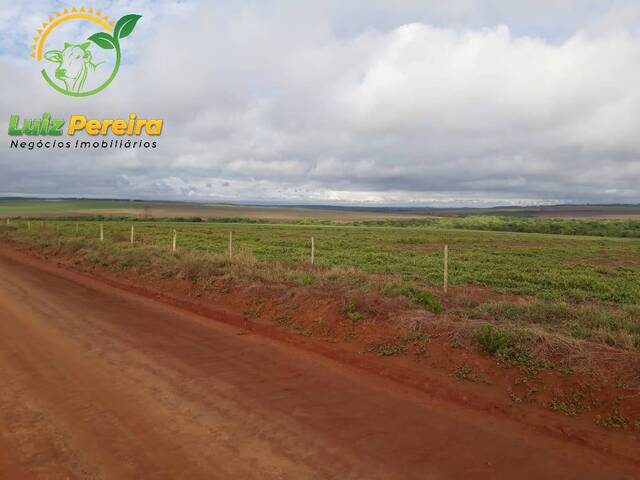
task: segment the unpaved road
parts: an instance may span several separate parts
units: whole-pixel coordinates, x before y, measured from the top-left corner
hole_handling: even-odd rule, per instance
[[[638,478],[634,466],[496,419],[447,405],[337,363],[193,314],[95,282],[89,278],[18,256],[0,245],[0,479],[68,479],[359,479],[607,479]]]

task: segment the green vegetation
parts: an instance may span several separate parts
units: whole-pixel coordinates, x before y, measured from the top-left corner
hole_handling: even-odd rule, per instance
[[[449,298],[456,299],[470,285],[478,298],[449,312],[499,325],[482,327],[474,339],[485,352],[510,365],[537,365],[538,361],[527,348],[528,340],[518,334],[535,325],[547,332],[640,352],[640,240],[630,239],[428,228],[422,227],[379,227],[342,225],[142,221],[104,221],[105,242],[99,242],[100,221],[30,220],[30,232],[25,219],[13,219],[10,227],[2,226],[0,230],[13,237],[71,253],[79,251],[85,259],[117,269],[133,269],[142,273],[152,272],[162,276],[182,278],[206,285],[216,276],[246,277],[267,282],[289,281],[292,286],[323,288],[328,286],[346,292],[352,289],[363,293],[375,290],[387,296],[404,298],[436,314],[443,312],[442,297],[435,294],[442,282],[443,244],[449,244],[449,283],[453,292]],[[345,303],[343,314],[354,326],[364,319],[361,306],[350,300]],[[529,297],[519,301],[491,301],[494,294],[515,294]],[[177,255],[167,255],[175,228],[177,232]],[[313,235],[316,247],[315,266],[310,266],[310,239]],[[233,263],[227,257],[229,231],[233,231]],[[135,245],[128,245],[132,226],[135,230]],[[512,221],[531,220],[512,217]]]
[[[488,385],[492,384],[491,379],[483,375],[476,373],[473,368],[465,363],[464,363],[457,366],[453,371],[452,376],[458,380],[471,382],[478,383],[483,383]]]
[[[205,222],[229,224],[317,226],[334,226],[368,228],[375,228],[461,230],[525,233],[536,233],[554,235],[624,238],[640,238],[640,220],[596,219],[526,218],[480,215],[465,217],[419,218],[376,220],[339,221],[307,218],[303,219],[262,219],[238,217],[219,217],[207,219],[200,216],[165,216],[157,218],[147,218],[130,215],[116,215],[112,211],[121,211],[140,207],[135,204],[127,205],[122,202],[98,201],[89,204],[70,201],[63,202],[58,213],[82,211],[82,215],[63,215],[56,218],[61,221],[115,221],[138,222],[188,222],[192,223]],[[34,202],[30,204],[10,206],[0,202],[0,213],[17,214],[28,212],[36,220],[43,218],[37,216],[38,212],[48,213],[50,205],[45,202]],[[95,212],[89,215],[84,213],[85,210]],[[99,214],[102,209],[105,213]]]
[[[392,356],[407,353],[408,349],[407,345],[400,343],[387,342],[383,343],[372,344],[368,346],[367,351],[369,352],[378,354],[380,356]]]
[[[459,380],[463,381],[478,382],[478,377],[475,375],[471,366],[464,364],[456,367],[452,375]]]
[[[382,292],[385,295],[391,297],[403,296],[409,299],[415,303],[434,313],[441,313],[444,309],[441,303],[433,293],[427,290],[418,288],[413,285],[399,284],[390,282],[383,285]]]
[[[356,324],[360,322],[363,318],[362,313],[358,311],[358,307],[356,303],[351,300],[347,299],[343,306],[343,311],[346,317],[350,320],[352,324]]]
[[[369,220],[353,222],[353,225],[366,226],[409,227],[431,227],[443,229],[456,229],[532,233],[587,236],[640,238],[640,221],[636,220],[604,219],[581,219],[559,218],[503,216],[476,215],[463,217],[387,220]]]
[[[640,304],[640,240],[530,234],[413,228],[372,228],[345,226],[306,226],[294,225],[154,222],[135,222],[114,221],[105,223],[106,240],[126,241],[134,224],[137,243],[167,248],[171,243],[173,228],[178,231],[178,249],[213,254],[224,254],[228,247],[229,230],[234,230],[234,250],[248,252],[259,261],[272,262],[308,263],[310,255],[310,236],[316,239],[316,263],[322,267],[355,268],[364,272],[395,275],[404,282],[440,285],[442,281],[442,247],[446,242],[450,247],[449,280],[451,286],[475,285],[493,288],[494,292],[528,295],[541,299],[573,303],[592,301],[620,304]],[[89,239],[98,239],[100,225],[96,222],[52,221],[32,221],[32,233],[51,232],[67,238],[76,236]],[[403,295],[410,297],[434,311],[439,310],[429,299],[407,290]],[[25,228],[25,220],[20,220],[21,229]]]
[[[274,324],[284,327],[292,327],[295,323],[293,319],[288,315],[284,315],[282,316],[276,317],[273,321]]]
[[[299,285],[303,287],[310,286],[313,282],[314,281],[314,277],[311,273],[305,272],[301,275],[301,276],[299,280]]]
[[[116,220],[130,222],[201,222],[285,225],[290,224],[301,226],[349,226],[365,228],[378,227],[401,229],[407,228],[468,230],[481,231],[533,233],[560,235],[631,238],[640,238],[640,220],[609,218],[561,218],[533,216],[534,209],[511,211],[507,209],[459,211],[439,211],[443,216],[422,216],[411,209],[403,212],[382,210],[375,211],[361,210],[348,211],[312,208],[239,206],[216,204],[201,204],[178,202],[159,202],[116,200],[65,199],[22,199],[0,198],[0,215],[28,215],[32,217],[56,215],[62,221],[99,221]],[[593,215],[621,214],[638,215],[640,206],[595,207],[589,209]],[[549,213],[563,214],[564,208],[548,208]],[[371,219],[375,214],[381,219]]]
[[[554,397],[549,404],[549,408],[554,411],[559,412],[572,417],[576,416],[582,412],[589,409],[589,406],[585,392],[579,389],[561,397]]]
[[[597,415],[594,421],[598,425],[606,428],[615,429],[622,429],[626,427],[630,422],[629,418],[627,417],[619,411],[617,410],[606,416]]]
[[[497,354],[502,349],[510,346],[513,342],[512,337],[508,334],[489,325],[482,325],[475,334],[474,339],[480,346],[485,353],[492,354]]]
[[[545,366],[545,362],[534,355],[527,346],[529,339],[525,331],[508,331],[499,329],[489,325],[481,325],[477,330],[473,338],[485,353],[495,356],[501,364],[509,366],[523,366],[533,368],[541,368]]]
[[[640,350],[640,305],[629,305],[622,308],[613,308],[609,306],[597,305],[573,305],[562,302],[554,303],[535,301],[517,303],[509,302],[483,303],[473,310],[472,315],[477,317],[496,320],[501,322],[524,325],[536,324],[541,325],[547,332],[558,333],[575,338],[593,341],[620,348]]]
[[[79,210],[97,210],[121,208],[134,202],[129,202],[114,200],[65,200],[53,199],[49,200],[43,199],[18,199],[14,200],[0,199],[0,213],[20,215],[27,211],[34,215],[40,213],[44,214],[52,212],[62,213]]]
[[[423,289],[419,289],[411,285],[404,285],[399,288],[400,295],[401,294],[418,304],[423,306],[426,309],[434,313],[440,313],[443,311],[443,307],[439,300],[429,291]]]

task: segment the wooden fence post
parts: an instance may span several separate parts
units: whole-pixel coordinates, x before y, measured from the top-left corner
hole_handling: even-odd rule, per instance
[[[313,235],[311,238],[311,264],[314,265],[315,253],[315,243]]]
[[[102,223],[100,225],[100,241],[104,241],[104,227]]]
[[[443,287],[444,293],[448,293],[448,245],[444,244],[444,264]]]
[[[76,222],[75,229],[75,233],[78,234],[79,232],[79,222]]]
[[[130,243],[133,245],[134,243],[134,227],[132,224],[131,229]]]
[[[31,222],[29,221],[27,221],[27,230],[30,231],[31,229]]]
[[[230,230],[229,235],[229,239],[228,252],[229,258],[231,261],[232,255],[232,233]]]
[[[174,228],[173,235],[172,252],[175,253],[176,251],[177,236],[177,232]]]

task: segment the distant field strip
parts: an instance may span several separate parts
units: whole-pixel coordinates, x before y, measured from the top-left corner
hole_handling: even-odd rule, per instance
[[[492,287],[496,292],[529,295],[548,300],[585,301],[600,301],[621,304],[640,304],[640,241],[635,239],[587,237],[525,233],[449,230],[432,228],[341,226],[227,223],[144,222],[104,221],[105,241],[123,242],[123,249],[129,240],[131,225],[135,227],[135,242],[171,247],[173,231],[177,229],[177,248],[219,254],[227,253],[229,232],[233,230],[233,247],[235,251],[251,252],[259,261],[308,262],[310,258],[311,236],[315,238],[315,261],[322,266],[356,267],[367,272],[398,275],[407,280],[439,284],[442,280],[443,245],[449,244],[449,283],[455,287],[468,284]],[[32,234],[40,231],[57,232],[62,239],[76,236],[99,240],[100,222],[47,221],[31,221]],[[13,221],[25,230],[26,220]]]

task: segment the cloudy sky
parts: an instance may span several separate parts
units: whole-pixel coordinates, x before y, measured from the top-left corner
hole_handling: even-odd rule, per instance
[[[68,2],[0,0],[0,120],[6,139],[0,146],[0,193],[196,200],[431,205],[527,204],[565,202],[640,202],[640,3],[636,0],[375,0],[115,1],[93,3],[112,18],[135,12],[144,15],[133,34],[123,40],[125,62],[113,84],[98,95],[81,99],[62,96],[43,83],[38,64],[28,57],[36,28],[51,12],[76,5]],[[36,118],[46,111],[64,119],[75,112],[98,118],[126,118],[131,111],[148,118],[164,118],[165,126],[157,149],[146,151],[22,151],[9,148],[8,121],[11,114]]]

